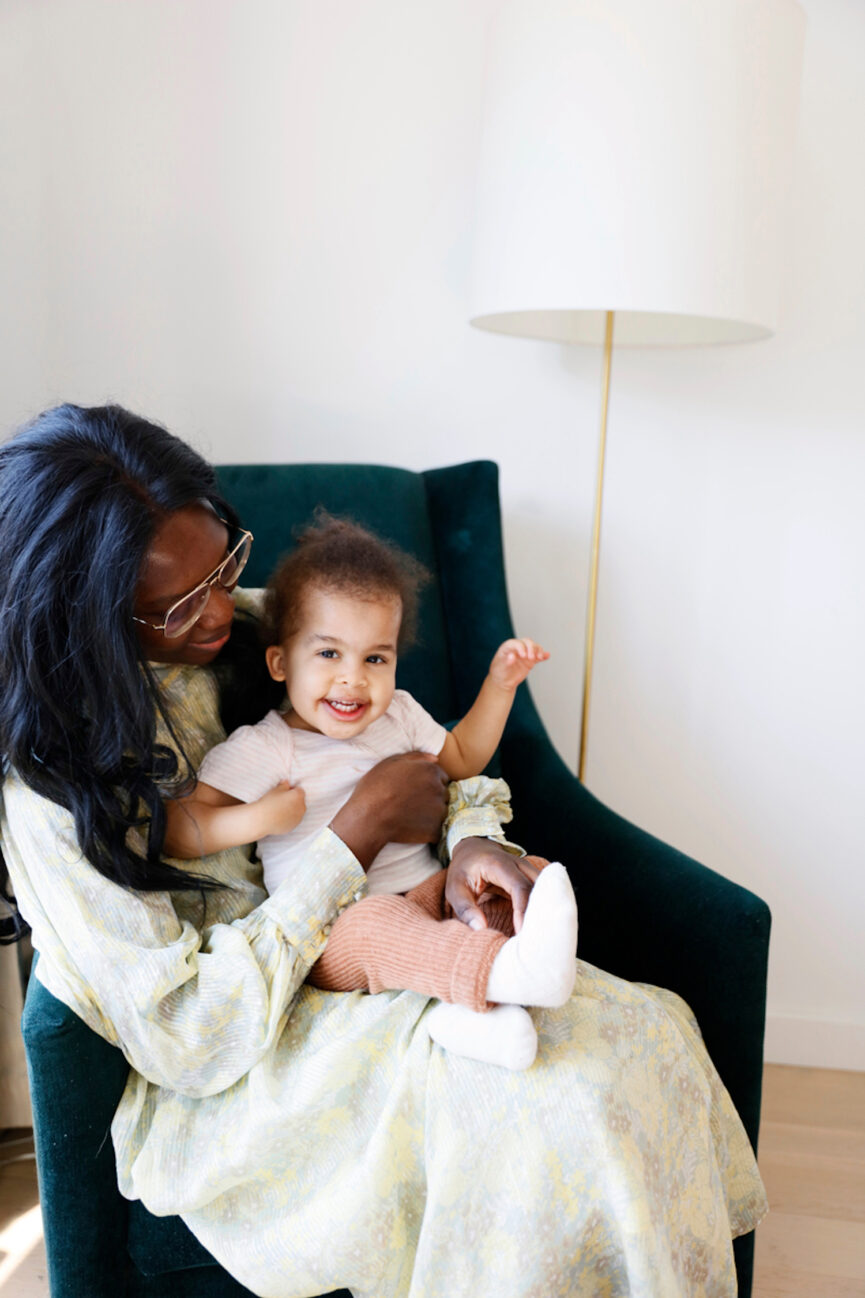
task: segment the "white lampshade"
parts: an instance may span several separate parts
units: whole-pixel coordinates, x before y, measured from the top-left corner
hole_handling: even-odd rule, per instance
[[[805,21],[797,0],[506,0],[494,23],[488,68],[475,241],[472,324],[503,333],[573,342],[602,342],[606,311],[616,312],[616,345],[733,342],[764,337],[774,331],[778,306],[783,219],[792,168]]]

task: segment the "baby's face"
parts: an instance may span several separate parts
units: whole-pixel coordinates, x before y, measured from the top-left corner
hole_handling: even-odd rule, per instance
[[[402,604],[398,597],[362,599],[355,596],[313,587],[305,592],[301,625],[283,644],[267,650],[268,667],[275,679],[285,680],[292,711],[287,718],[290,725],[341,739],[356,737],[385,712],[393,698]]]

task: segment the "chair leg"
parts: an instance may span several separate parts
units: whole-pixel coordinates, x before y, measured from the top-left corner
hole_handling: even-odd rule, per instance
[[[733,1243],[738,1283],[738,1298],[751,1298],[752,1288],[754,1256],[755,1232],[734,1239]]]

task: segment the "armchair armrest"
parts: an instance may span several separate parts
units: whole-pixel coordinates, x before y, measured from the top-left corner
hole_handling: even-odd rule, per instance
[[[693,1009],[708,1049],[756,1148],[759,1124],[770,910],[752,893],[670,847],[622,818],[592,796],[562,762],[537,722],[537,726],[516,725],[502,743],[503,773],[511,788],[516,818],[509,834],[529,850],[566,864],[575,886],[580,914],[579,955],[588,961],[629,980],[647,982],[677,991]]]
[[[40,1191],[51,1292],[74,1298],[126,1294],[126,1246],[129,1206],[117,1190],[114,1153],[109,1132],[111,1120],[126,1083],[129,1067],[121,1052],[89,1029],[73,1012],[50,994],[36,976],[31,977],[21,1022],[27,1056]]]

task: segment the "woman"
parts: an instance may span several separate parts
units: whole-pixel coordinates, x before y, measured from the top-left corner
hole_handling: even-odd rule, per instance
[[[436,839],[445,804],[444,777],[419,753],[377,766],[310,848],[303,869],[266,899],[243,851],[210,856],[190,870],[163,860],[161,792],[178,789],[221,733],[217,678],[240,660],[243,628],[233,616],[231,590],[248,545],[208,466],[182,442],[119,409],[59,407],[0,448],[0,676],[0,742],[7,765],[2,836],[15,892],[41,954],[37,974],[50,990],[126,1053],[132,1072],[112,1127],[121,1191],[158,1213],[178,1213],[219,1261],[256,1294],[293,1298],[346,1285],[359,1298],[548,1298],[555,1294],[734,1295],[731,1235],[752,1230],[766,1203],[746,1137],[681,1002],[672,994],[635,987],[581,963],[576,993],[562,1009],[535,1012],[540,1044],[537,1064],[519,1075],[447,1055],[431,1044],[422,1024],[427,1002],[413,993],[331,995],[303,984],[336,915],[364,889],[364,871],[384,841]],[[534,876],[481,834],[501,835],[491,807],[471,806],[452,817],[449,896],[462,919],[476,919],[486,883],[498,884],[522,911]]]

